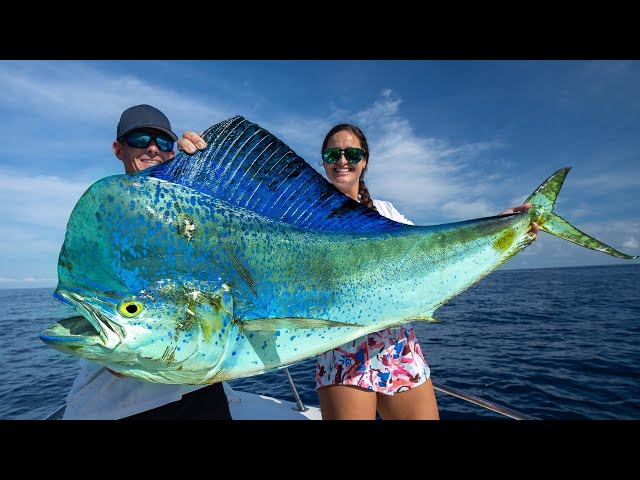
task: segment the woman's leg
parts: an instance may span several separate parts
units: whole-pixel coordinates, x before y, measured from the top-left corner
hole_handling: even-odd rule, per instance
[[[434,389],[430,378],[419,386],[406,391],[391,395],[377,394],[377,408],[380,415],[383,420],[439,420],[439,414]]]
[[[319,398],[321,411],[323,420],[376,420],[376,400],[377,394],[372,391],[358,387],[349,385],[329,385],[318,388],[317,391]]]

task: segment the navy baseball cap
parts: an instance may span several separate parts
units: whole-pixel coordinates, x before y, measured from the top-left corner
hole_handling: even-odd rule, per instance
[[[122,114],[119,122],[117,126],[117,139],[120,140],[129,133],[135,130],[143,128],[149,128],[158,130],[163,132],[170,136],[174,142],[178,140],[177,136],[171,129],[171,125],[167,117],[159,110],[149,105],[144,104],[128,108]]]

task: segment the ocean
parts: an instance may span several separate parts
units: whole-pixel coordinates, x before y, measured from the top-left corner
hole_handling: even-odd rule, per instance
[[[414,328],[436,384],[456,389],[494,403],[543,420],[627,420],[640,418],[640,264],[627,265],[496,271],[440,308],[435,314],[441,323],[413,322]],[[77,358],[65,355],[45,345],[37,335],[56,320],[76,314],[73,310],[53,299],[51,289],[0,289],[0,306],[3,313],[0,346],[4,367],[0,371],[0,420],[41,420],[62,405],[77,373]],[[261,375],[229,382],[232,388],[293,401],[294,396],[284,371],[278,370]],[[508,418],[437,390],[436,395],[442,420],[497,420]],[[304,405],[319,406],[315,388],[315,359],[309,359],[288,368]]]

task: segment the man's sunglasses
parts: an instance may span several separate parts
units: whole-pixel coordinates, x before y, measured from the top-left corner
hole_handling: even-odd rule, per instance
[[[157,135],[139,131],[134,131],[127,134],[125,138],[126,141],[129,146],[135,148],[147,148],[153,138],[154,139],[160,151],[167,152],[172,151],[174,147],[174,141],[168,135]]]
[[[348,163],[356,163],[360,162],[366,153],[364,149],[353,147],[349,147],[343,150],[338,148],[332,148],[326,149],[322,155],[323,160],[327,163],[331,164],[335,163],[340,159],[343,153]]]

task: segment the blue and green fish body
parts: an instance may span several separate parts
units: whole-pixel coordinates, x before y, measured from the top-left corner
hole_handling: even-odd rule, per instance
[[[276,137],[240,116],[212,126],[204,135],[208,148],[190,157],[180,153],[173,160],[133,175],[118,175],[99,180],[82,195],[70,217],[58,267],[59,284],[53,296],[76,309],[79,315],[53,324],[39,336],[45,343],[63,352],[93,360],[127,376],[153,382],[203,384],[245,377],[284,367],[339,346],[362,335],[410,321],[434,321],[437,308],[481,279],[532,242],[531,223],[535,220],[542,230],[590,248],[624,258],[631,258],[577,230],[553,212],[553,206],[568,169],[558,170],[527,199],[534,206],[526,212],[434,226],[408,226],[385,218],[343,195]]]

